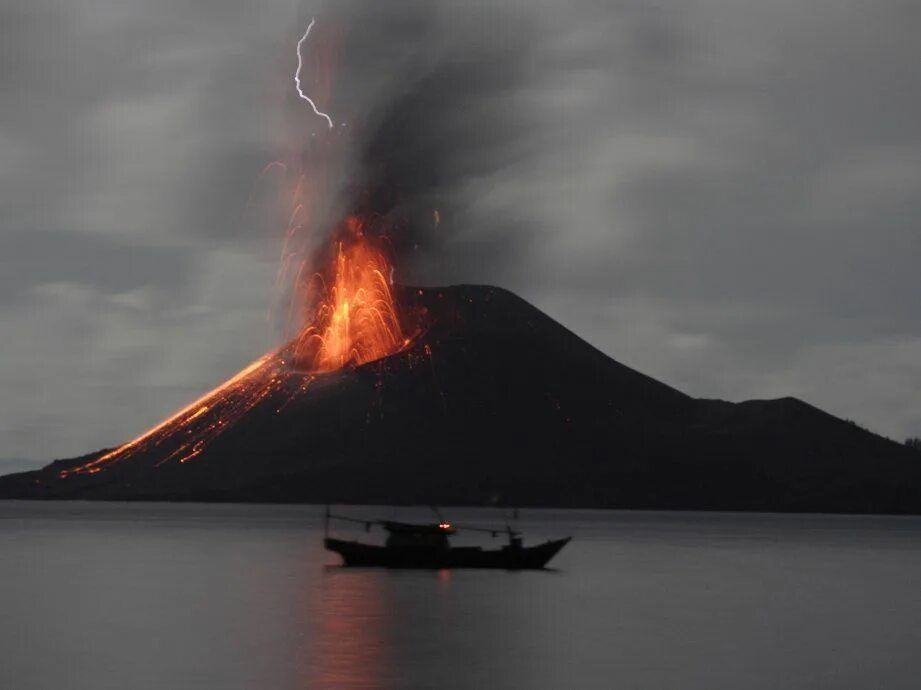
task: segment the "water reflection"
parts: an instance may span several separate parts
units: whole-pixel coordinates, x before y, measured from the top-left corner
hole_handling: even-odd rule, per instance
[[[309,637],[307,687],[319,690],[380,690],[391,686],[392,670],[392,651],[388,646],[388,630],[392,624],[392,614],[384,588],[386,584],[378,572],[327,567],[312,590],[312,623]]]
[[[560,573],[457,570],[443,572],[323,569],[337,558],[322,549],[322,525],[308,523],[313,507],[0,503],[0,689],[66,688],[70,690],[193,688],[204,690],[435,688],[439,690],[665,688],[712,690],[716,688],[917,687],[921,572],[921,519],[885,518],[545,512],[527,531],[537,539],[559,531],[580,535],[556,563]],[[456,520],[475,520],[481,512],[456,510]]]

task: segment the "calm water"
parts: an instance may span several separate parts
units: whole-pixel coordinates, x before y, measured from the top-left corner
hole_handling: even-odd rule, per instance
[[[321,550],[321,510],[315,507],[0,503],[0,688],[154,689],[421,688],[918,688],[921,676],[921,519],[558,511],[523,511],[519,523],[528,540],[571,534],[576,538],[558,557],[551,572],[430,572],[350,571],[332,567],[337,557]],[[449,510],[458,524],[502,520],[498,511]],[[431,513],[383,508],[351,514],[428,519]]]

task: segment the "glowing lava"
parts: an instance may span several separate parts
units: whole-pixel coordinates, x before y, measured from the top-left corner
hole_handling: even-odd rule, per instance
[[[389,282],[392,267],[382,252],[376,250],[363,233],[361,220],[351,216],[346,222],[350,238],[336,243],[332,282],[328,284],[321,275],[315,275],[311,291],[319,293],[315,315],[308,326],[301,331],[294,344],[294,360],[311,371],[324,372],[350,365],[358,365],[390,355],[408,345],[409,340],[404,337],[395,306]]]
[[[282,381],[281,361],[275,351],[256,360],[227,381],[207,393],[134,439],[87,463],[59,472],[64,477],[74,474],[96,474],[114,462],[132,457],[138,453],[160,448],[164,455],[157,465],[173,460],[183,463],[201,453],[206,444],[218,436],[259,402],[280,389]]]

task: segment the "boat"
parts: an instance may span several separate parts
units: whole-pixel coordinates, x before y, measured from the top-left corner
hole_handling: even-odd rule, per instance
[[[571,536],[525,547],[521,534],[509,527],[495,529],[457,526],[441,519],[436,523],[419,524],[384,520],[365,520],[330,514],[327,508],[326,519],[325,549],[341,555],[343,567],[374,567],[416,569],[470,568],[515,570],[542,569],[570,541]],[[384,546],[329,537],[329,520],[339,520],[363,524],[367,531],[376,526],[383,529],[388,535]],[[505,532],[509,542],[498,549],[486,549],[476,546],[452,546],[448,539],[459,530],[485,532],[495,535]]]

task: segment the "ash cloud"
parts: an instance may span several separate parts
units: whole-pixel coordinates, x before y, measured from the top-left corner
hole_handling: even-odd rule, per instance
[[[354,208],[388,217],[389,240],[398,254],[402,280],[434,283],[451,279],[472,280],[470,269],[487,261],[502,269],[502,262],[493,256],[506,244],[514,229],[497,233],[492,226],[487,250],[479,246],[474,257],[465,254],[464,236],[472,203],[468,186],[519,162],[533,141],[526,105],[516,97],[527,80],[535,40],[539,40],[539,27],[520,7],[452,6],[415,2],[369,4],[365,3],[338,3],[320,11],[315,31],[335,33],[334,86],[327,107],[337,121],[338,131],[328,132],[317,125],[310,137],[339,139],[346,162],[337,214]],[[316,143],[310,140],[303,154],[305,160],[316,154]],[[336,214],[322,218],[326,223],[335,222]],[[305,74],[311,74],[308,59]]]
[[[513,289],[619,360],[696,395],[737,399],[792,394],[896,438],[921,434],[921,315],[917,258],[921,253],[921,104],[915,72],[921,11],[900,1],[817,0],[813,3],[736,1],[455,3],[387,2],[230,4],[206,0],[164,6],[137,0],[39,0],[0,8],[0,45],[5,46],[0,98],[0,457],[45,459],[92,450],[131,437],[257,356],[279,336],[270,316],[280,231],[245,214],[259,170],[288,145],[291,122],[304,132],[312,125],[291,84],[294,45],[310,16],[318,17],[317,40],[340,41],[327,106],[346,132],[341,203],[352,203],[356,192],[400,222],[398,280],[426,283],[489,282]]]
[[[448,249],[451,240],[463,234],[466,210],[475,205],[466,193],[467,182],[489,176],[519,161],[529,141],[522,131],[528,116],[512,96],[525,80],[530,52],[529,20],[520,12],[478,10],[453,11],[402,28],[408,32],[391,34],[388,26],[375,25],[375,37],[350,33],[347,43],[367,44],[369,40],[420,43],[400,65],[396,78],[390,76],[390,90],[364,114],[358,114],[358,144],[353,165],[358,190],[371,196],[369,203],[375,211],[391,213],[401,219],[394,240],[399,253],[411,262],[407,268],[419,270],[417,254],[457,260],[460,275],[468,274],[466,260],[473,257],[457,256]],[[445,280],[445,275],[426,275],[429,281]]]

